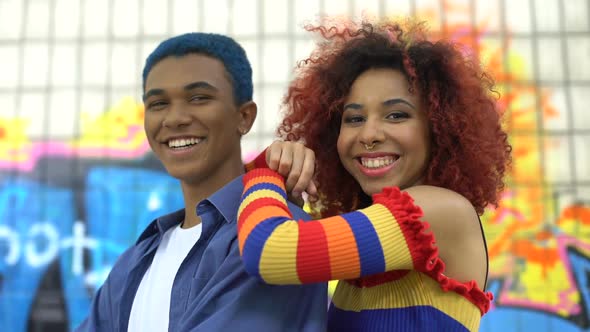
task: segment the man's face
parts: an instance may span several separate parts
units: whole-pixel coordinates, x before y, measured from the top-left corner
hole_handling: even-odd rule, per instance
[[[150,146],[170,174],[185,183],[198,184],[209,181],[214,181],[225,173],[235,174],[235,167],[241,167],[240,132],[243,123],[241,113],[235,104],[232,85],[222,62],[217,59],[201,54],[190,54],[180,57],[170,56],[157,63],[152,69],[146,79],[144,100],[145,110],[144,126]]]

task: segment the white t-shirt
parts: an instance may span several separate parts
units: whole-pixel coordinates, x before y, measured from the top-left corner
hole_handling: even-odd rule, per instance
[[[183,229],[179,225],[166,231],[161,242],[158,247],[152,263],[144,275],[138,289],[133,302],[128,325],[128,332],[144,332],[148,331],[161,332],[168,331],[171,291],[176,274],[182,262],[201,235],[203,225],[199,224],[188,229]]]

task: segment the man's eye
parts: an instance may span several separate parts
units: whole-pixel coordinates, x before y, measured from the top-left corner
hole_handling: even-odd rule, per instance
[[[148,109],[151,110],[156,110],[164,108],[167,104],[165,101],[153,101],[155,102],[150,102],[148,105]]]
[[[211,99],[211,97],[206,95],[194,95],[190,97],[189,101],[192,102],[198,102],[207,100]]]

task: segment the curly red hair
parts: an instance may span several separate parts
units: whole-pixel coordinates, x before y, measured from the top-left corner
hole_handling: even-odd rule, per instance
[[[345,212],[367,205],[370,201],[353,177],[342,166],[336,148],[341,122],[343,103],[355,79],[367,69],[389,68],[401,71],[407,78],[412,90],[419,92],[428,117],[431,134],[431,157],[425,176],[425,184],[443,187],[459,193],[468,199],[480,215],[488,205],[497,205],[500,191],[504,188],[503,177],[510,161],[511,148],[506,133],[501,127],[501,115],[497,108],[493,79],[480,68],[478,60],[465,54],[452,42],[441,40],[435,42],[428,40],[422,23],[409,23],[406,30],[396,23],[358,24],[349,22],[331,26],[307,26],[308,31],[319,33],[323,39],[309,58],[299,63],[297,77],[290,85],[284,101],[285,115],[277,131],[280,136],[291,141],[302,141],[316,153],[316,173],[320,200],[311,207],[325,216]]]

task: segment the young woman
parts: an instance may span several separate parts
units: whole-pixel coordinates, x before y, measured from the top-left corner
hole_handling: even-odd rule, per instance
[[[255,169],[246,175],[238,222],[239,246],[247,271],[265,282],[275,284],[294,284],[341,280],[335,291],[329,313],[328,330],[336,331],[477,331],[481,316],[488,311],[492,295],[484,292],[488,266],[486,246],[479,218],[486,206],[497,203],[511,149],[501,125],[491,79],[479,68],[477,61],[461,52],[460,47],[450,42],[427,40],[420,24],[411,24],[404,30],[396,23],[362,24],[357,26],[350,22],[336,27],[322,26],[309,28],[321,34],[323,40],[309,58],[301,63],[298,76],[291,84],[286,99],[287,113],[278,131],[289,141],[301,141],[315,153],[318,200],[310,206],[324,218],[306,223],[293,220],[287,207],[284,179],[271,169]]]

